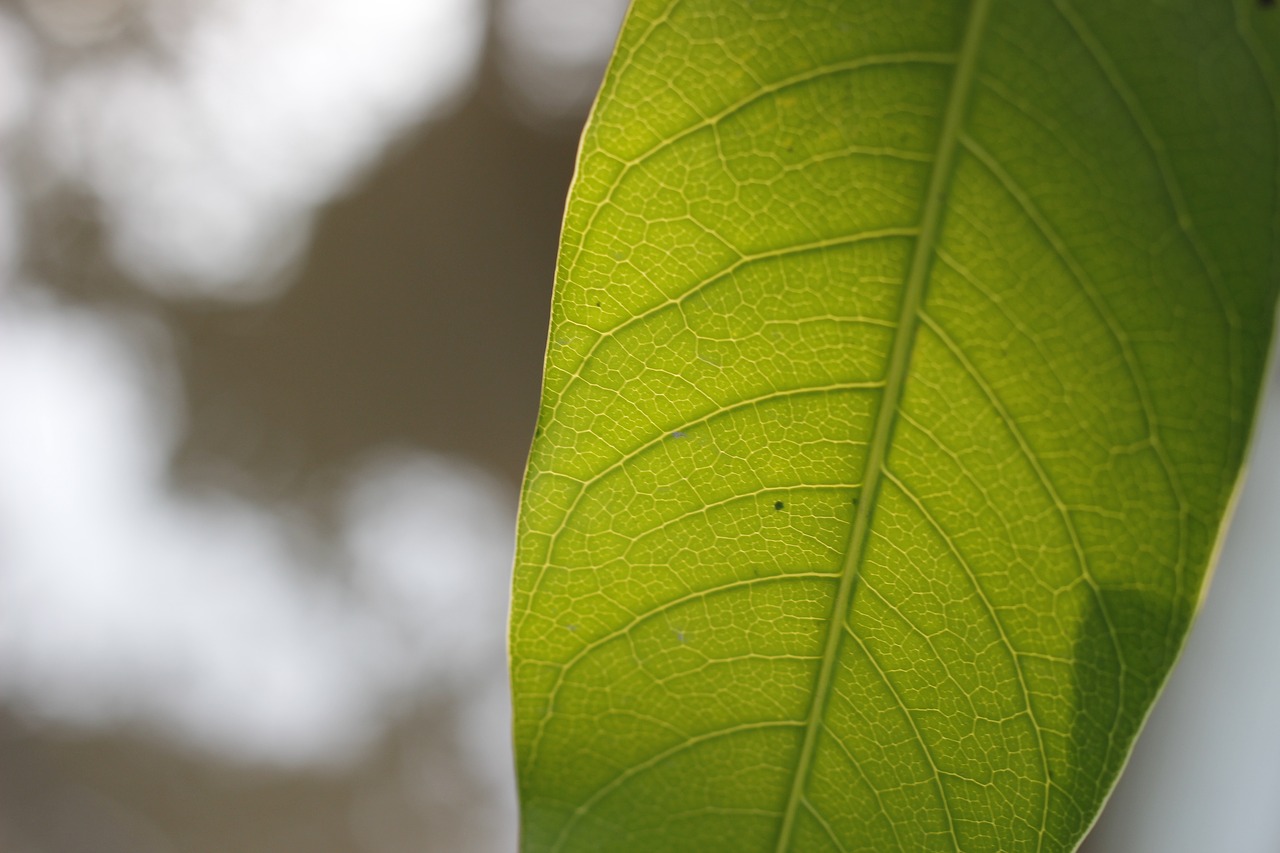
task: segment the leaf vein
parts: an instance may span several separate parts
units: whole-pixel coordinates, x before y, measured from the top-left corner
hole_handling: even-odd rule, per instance
[[[825,715],[844,632],[834,626],[846,624],[878,494],[881,473],[887,455],[915,343],[915,335],[939,235],[948,191],[953,180],[955,157],[964,122],[991,0],[975,0],[970,10],[944,112],[936,148],[934,165],[921,206],[919,234],[905,275],[898,327],[890,352],[885,389],[879,407],[864,468],[864,488],[849,536],[840,584],[834,600],[822,660],[815,680],[809,717],[777,841],[776,853],[783,853],[791,846],[796,809],[806,790],[811,763]]]

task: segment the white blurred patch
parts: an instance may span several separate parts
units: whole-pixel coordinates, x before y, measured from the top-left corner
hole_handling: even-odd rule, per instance
[[[578,116],[594,97],[628,4],[627,0],[499,0],[496,11],[496,27],[504,79],[528,115],[554,119]]]
[[[503,569],[511,562],[514,524],[506,511],[509,497],[483,478],[448,459],[423,453],[384,455],[361,468],[346,495],[344,539],[351,556],[353,590],[376,611],[394,632],[397,653],[387,658],[407,668],[405,672],[388,674],[395,681],[411,681],[422,671],[467,682],[504,655],[501,629],[495,633],[494,626],[505,626],[508,577]]]
[[[420,121],[460,92],[477,65],[484,28],[484,9],[477,0],[201,0],[114,0],[97,4],[56,0],[28,0],[33,20],[49,40],[76,45],[112,34],[126,21],[147,32],[154,50],[96,51],[54,70],[39,98],[43,107],[39,144],[56,176],[85,185],[99,198],[115,258],[128,273],[163,295],[248,299],[269,295],[282,282],[277,274],[295,258],[306,241],[313,209],[342,190],[401,130]]]
[[[171,488],[164,473],[177,430],[175,381],[147,363],[129,324],[46,304],[0,302],[0,699],[28,717],[94,727],[132,724],[228,758],[294,764],[345,761],[378,736],[402,703],[429,704],[434,694],[490,707],[489,696],[505,686],[504,631],[507,581],[512,549],[513,497],[487,477],[464,463],[418,452],[384,456],[354,471],[346,491],[336,564],[316,566],[301,555],[326,552],[313,531],[289,527],[278,514],[225,493],[188,494]],[[509,751],[504,699],[482,738],[470,738],[480,767],[502,772],[491,782],[501,788],[510,774],[510,753],[495,763],[493,750]]]
[[[11,17],[0,9],[0,138],[8,137],[26,118],[31,106],[31,89],[34,75],[32,49],[28,39]]]

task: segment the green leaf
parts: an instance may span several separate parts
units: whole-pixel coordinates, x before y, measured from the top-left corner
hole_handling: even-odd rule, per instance
[[[526,851],[1067,851],[1077,844],[1108,794],[1191,623],[1240,469],[1264,366],[1280,278],[1277,145],[1280,11],[1255,2],[1052,0],[774,0],[640,0],[630,13],[585,135],[563,229],[541,413],[523,494],[511,626],[515,722]]]

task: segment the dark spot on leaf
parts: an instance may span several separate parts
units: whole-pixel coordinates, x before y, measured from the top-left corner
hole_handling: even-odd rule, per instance
[[[779,511],[783,509],[785,505],[783,501],[776,501],[774,505],[774,509]]]
[[[672,439],[679,439],[684,438],[686,434],[681,431],[676,431],[671,434]]]
[[[598,301],[594,303],[596,307],[600,307],[601,306],[601,302]]]
[[[1261,8],[1270,8],[1275,6],[1275,0],[1258,0],[1258,6]]]

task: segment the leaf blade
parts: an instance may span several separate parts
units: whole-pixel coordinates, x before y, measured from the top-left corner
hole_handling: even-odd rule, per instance
[[[1275,299],[1275,273],[1235,215],[1226,228],[1201,183],[1208,168],[1180,111],[1153,99],[1150,79],[1188,51],[1164,46],[1156,72],[1113,55],[1081,10],[994,3],[990,49],[977,50],[985,4],[925,4],[910,17],[895,4],[788,4],[781,19],[749,22],[710,4],[640,4],[631,14],[587,134],[566,218],[542,413],[524,494],[512,623],[513,673],[527,849],[1069,849],[1093,818],[1183,637],[1242,453]],[[1026,86],[1040,49],[1072,70],[1074,87]],[[1247,129],[1274,161],[1274,115],[1264,122],[1232,119],[1209,135]],[[1133,291],[1141,279],[1169,287],[1191,319]],[[1248,213],[1274,222],[1274,190],[1251,188]],[[1169,42],[1205,43],[1199,20],[1160,31]],[[1185,372],[1228,388],[1188,404]],[[1153,19],[1148,8],[1106,31],[1116,42]],[[1116,194],[1114,212],[1079,191],[1092,180]],[[1121,152],[1099,155],[1099,136]],[[1175,351],[1197,347],[1202,365]],[[1227,252],[1247,244],[1248,264]]]

